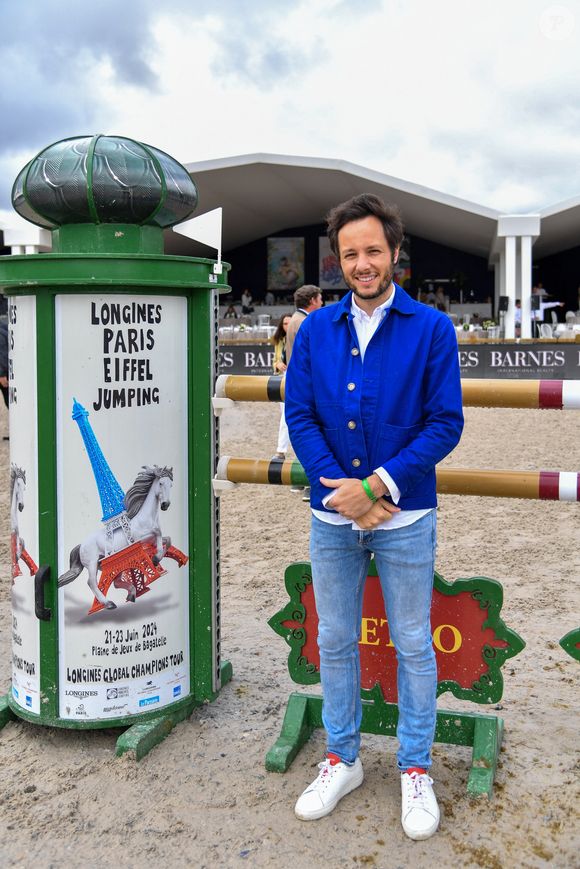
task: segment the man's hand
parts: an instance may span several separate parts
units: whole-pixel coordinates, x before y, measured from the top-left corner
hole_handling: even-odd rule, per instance
[[[359,527],[364,530],[371,530],[386,521],[389,521],[394,513],[400,512],[400,508],[381,498],[377,502],[373,503],[367,513],[357,519],[356,522]]]
[[[332,497],[326,506],[335,510],[347,518],[355,520],[369,511],[370,500],[362,485],[362,480],[350,478],[331,479],[320,477],[320,482],[325,486],[336,490]],[[379,498],[384,494],[388,494],[388,489],[377,474],[372,474],[367,479],[373,493]]]

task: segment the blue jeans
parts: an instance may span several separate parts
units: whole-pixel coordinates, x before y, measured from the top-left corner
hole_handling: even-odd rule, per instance
[[[314,592],[319,620],[320,671],[323,694],[323,721],[327,734],[327,750],[336,754],[346,763],[354,763],[359,752],[362,711],[360,692],[360,664],[358,644],[361,627],[363,592],[370,560],[373,553],[379,574],[391,638],[396,650],[398,665],[397,679],[399,716],[397,730],[399,745],[397,759],[399,768],[420,767],[427,769],[431,766],[431,748],[435,729],[437,672],[431,633],[430,618],[436,539],[436,510],[412,524],[392,531],[354,531],[351,525],[331,525],[313,516],[310,546]]]

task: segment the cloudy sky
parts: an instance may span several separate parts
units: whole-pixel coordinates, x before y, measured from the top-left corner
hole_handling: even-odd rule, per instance
[[[85,133],[118,133],[158,146],[184,162],[257,152],[340,158],[508,212],[530,211],[580,194],[580,2],[551,3],[544,0],[490,0],[478,4],[461,0],[231,0],[120,0],[0,0],[0,55],[3,61],[0,94],[0,211],[9,208],[11,184],[20,168],[41,148],[58,139]]]

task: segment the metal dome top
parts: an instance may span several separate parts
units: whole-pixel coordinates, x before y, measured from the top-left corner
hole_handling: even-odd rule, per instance
[[[96,135],[75,137],[59,141],[45,148],[21,170],[13,186],[12,201],[14,208],[23,218],[42,227],[53,229],[66,224],[110,223],[147,225],[168,228],[190,217],[197,205],[198,195],[196,186],[183,166],[163,151],[126,137]]]

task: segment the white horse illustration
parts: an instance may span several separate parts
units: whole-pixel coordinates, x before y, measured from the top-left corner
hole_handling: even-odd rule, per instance
[[[15,542],[15,558],[17,563],[25,549],[25,541],[19,536],[18,519],[18,513],[23,511],[24,507],[24,495],[26,483],[26,471],[14,464],[11,465],[10,483],[11,505],[10,511],[11,521],[11,529]]]
[[[97,573],[104,557],[125,548],[132,542],[153,542],[157,550],[152,560],[157,565],[171,545],[170,537],[162,537],[159,521],[159,510],[166,511],[170,505],[170,495],[173,479],[173,468],[150,466],[143,466],[134,483],[125,496],[124,503],[130,530],[129,540],[121,526],[114,527],[112,538],[107,536],[106,527],[101,528],[71,550],[69,570],[60,576],[58,580],[59,588],[71,582],[78,577],[85,567],[88,572],[88,585],[99,602],[109,609],[117,608],[114,602],[107,599],[98,586]],[[129,586],[128,600],[134,601],[136,592],[134,586]]]

